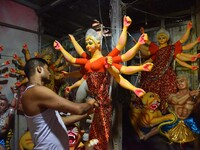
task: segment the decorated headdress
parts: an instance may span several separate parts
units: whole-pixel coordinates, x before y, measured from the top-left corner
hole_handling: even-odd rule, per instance
[[[156,37],[158,40],[158,36],[161,34],[162,34],[166,35],[169,40],[169,32],[163,28],[162,28],[157,32]]]
[[[91,38],[92,39],[97,43],[100,42],[101,39],[98,33],[93,29],[88,29],[87,33],[86,31],[85,39]]]

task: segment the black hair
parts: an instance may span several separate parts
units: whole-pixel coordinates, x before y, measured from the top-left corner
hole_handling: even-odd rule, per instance
[[[47,65],[48,66],[47,60],[46,62],[44,59],[40,58],[32,58],[30,59],[26,62],[25,68],[24,66],[24,71],[28,79],[30,79],[31,76],[35,74],[35,68],[39,66],[43,67],[43,66]]]

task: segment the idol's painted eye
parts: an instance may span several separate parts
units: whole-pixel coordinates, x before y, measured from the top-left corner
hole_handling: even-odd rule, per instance
[[[166,37],[159,37],[158,40],[166,39]]]
[[[154,97],[154,94],[152,94],[151,93],[150,98]]]
[[[94,43],[91,41],[88,42],[86,42],[86,45],[89,45],[87,44],[91,45]]]

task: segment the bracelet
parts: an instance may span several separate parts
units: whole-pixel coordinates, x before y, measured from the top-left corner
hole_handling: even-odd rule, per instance
[[[196,102],[197,97],[195,96],[196,95],[192,96],[192,101],[195,102]]]
[[[189,96],[191,97],[193,102],[195,102],[197,98],[197,96],[195,95],[192,96],[189,91]]]

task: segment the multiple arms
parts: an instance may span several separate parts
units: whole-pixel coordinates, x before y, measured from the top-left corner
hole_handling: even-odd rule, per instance
[[[137,43],[129,50],[124,54],[121,55],[121,58],[123,62],[128,61],[133,58],[139,49],[142,44],[146,44],[145,43],[148,39],[147,33],[146,35],[145,33],[141,35]]]

